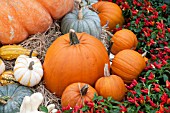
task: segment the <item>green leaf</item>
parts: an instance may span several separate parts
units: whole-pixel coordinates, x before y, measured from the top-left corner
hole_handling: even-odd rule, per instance
[[[86,105],[81,109],[83,112],[88,110],[90,108]]]
[[[48,111],[47,107],[43,106],[41,106],[40,105],[39,110],[43,112],[48,113]]]
[[[163,79],[165,83],[166,81],[167,79],[168,81],[168,76],[165,74],[163,74]]]

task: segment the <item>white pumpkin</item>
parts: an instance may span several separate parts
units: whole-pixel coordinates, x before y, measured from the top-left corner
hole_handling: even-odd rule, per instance
[[[19,56],[16,60],[14,68],[14,76],[15,78],[20,84],[31,87],[36,85],[40,82],[42,77],[43,77],[43,72],[42,65],[40,61],[37,57],[32,57],[32,53],[31,51],[30,56],[22,55]]]
[[[2,74],[5,70],[5,66],[4,62],[0,59],[0,74]]]

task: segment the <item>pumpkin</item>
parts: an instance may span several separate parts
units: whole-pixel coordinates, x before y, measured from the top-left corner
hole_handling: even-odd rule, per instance
[[[41,33],[45,31],[52,23],[52,20],[51,15],[54,19],[58,19],[60,18],[67,13],[73,9],[74,4],[74,0],[31,0],[33,1],[27,0],[3,0],[0,5],[1,9],[0,16],[0,32],[1,30],[0,38],[0,42],[3,44],[14,44],[19,43],[27,38],[29,34],[30,35],[35,34],[40,32]]]
[[[122,11],[118,5],[114,3],[105,1],[100,1],[92,5],[94,11],[97,12],[100,18],[101,22],[101,26],[104,26],[107,22],[108,21],[109,23],[108,28],[109,26],[108,30],[113,30],[116,26],[117,25],[122,26],[124,21],[124,19],[122,15]]]
[[[126,89],[125,85],[123,81],[119,76],[115,75],[110,75],[109,69],[108,68],[108,64],[105,64],[104,73],[105,71],[104,76],[104,77],[99,78],[95,84],[95,88],[99,95],[103,96],[104,98],[111,97],[115,100],[117,101],[121,101],[124,97],[125,95]]]
[[[51,15],[54,19],[61,19],[64,15],[73,10],[74,6],[74,0],[37,0],[40,4],[44,6],[44,7]]]
[[[0,59],[0,74],[2,74],[5,70],[5,66],[4,62]]]
[[[117,75],[121,77],[124,81],[126,83],[130,83],[134,80],[132,79],[137,79],[139,75],[146,66],[145,60],[144,59],[142,55],[135,51],[134,50],[126,49],[127,50],[123,50],[116,54],[113,60],[112,61],[111,70],[112,68],[112,73]]]
[[[44,70],[44,80],[46,88],[57,95],[57,96],[61,96],[64,90],[69,84],[77,82],[82,82],[87,83],[93,86],[97,79],[103,76],[103,72],[104,64],[109,62],[109,60],[107,52],[103,44],[96,38],[86,33],[75,33],[75,31],[70,29],[70,33],[61,36],[54,41],[47,51],[46,54],[43,66]]]
[[[25,48],[19,45],[5,45],[1,47],[0,50],[0,57],[5,60],[11,60],[15,59],[20,55],[24,54],[25,55],[29,55],[31,50]],[[38,55],[37,51],[33,51],[32,56],[37,56]]]
[[[111,48],[111,52],[114,54],[116,54],[120,51],[126,49],[134,49],[132,50],[136,49],[136,47],[138,43],[136,35],[130,30],[126,29],[122,29],[124,30],[120,30],[115,33],[112,37],[111,40],[113,43],[112,47]]]
[[[1,105],[0,103],[0,109],[1,113],[16,113],[20,111],[20,107],[24,97],[26,96],[30,96],[33,92],[29,88],[24,86],[20,86],[19,84],[11,84],[4,86],[0,86],[0,97],[1,95],[0,99],[1,97],[0,101]]]
[[[94,36],[95,37],[100,38],[101,32],[101,28],[99,16],[94,12],[90,10],[87,8],[82,8],[79,10],[76,9],[74,10],[70,13],[69,13],[62,19],[61,26],[61,32],[64,34],[68,33],[70,29],[74,29],[77,32],[82,33],[80,32],[85,32],[89,34]]]
[[[4,72],[3,72],[1,76],[0,74],[0,84],[3,85],[11,84],[15,83],[16,80],[15,80],[13,71],[9,70]]]
[[[31,51],[30,54],[30,56],[25,55],[21,55],[16,59],[14,69],[14,74],[15,78],[20,84],[31,87],[36,85],[40,82],[42,77],[43,77],[43,72],[42,65],[40,61],[37,57],[32,57],[32,52],[34,51]]]
[[[62,95],[61,100],[61,105],[64,107],[68,106],[69,104],[71,108],[72,106],[72,108],[77,105],[79,106],[84,104],[84,101],[92,101],[92,100],[94,96],[94,94],[97,94],[96,90],[91,86],[87,84],[83,83],[72,83],[74,84],[69,84],[71,85],[67,86]]]

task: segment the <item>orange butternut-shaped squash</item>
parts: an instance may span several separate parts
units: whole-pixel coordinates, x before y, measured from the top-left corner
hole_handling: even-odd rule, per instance
[[[5,44],[11,44],[18,43],[24,40],[30,35],[35,34],[40,32],[41,33],[45,31],[52,23],[52,18],[56,19],[60,19],[62,17],[67,13],[73,9],[74,4],[74,0],[0,0],[0,5],[1,9],[0,16],[0,43]]]

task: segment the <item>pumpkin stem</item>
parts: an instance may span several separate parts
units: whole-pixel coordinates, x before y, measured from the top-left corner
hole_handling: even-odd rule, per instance
[[[11,98],[8,96],[3,96],[1,97],[0,98],[0,104],[7,104],[7,101]]]
[[[104,75],[105,77],[109,77],[110,76],[109,67],[108,69],[108,64],[105,64],[104,69]]]
[[[82,7],[80,3],[79,5],[79,9],[78,14],[78,19],[81,20],[83,19]]]
[[[84,85],[81,89],[80,92],[82,96],[86,95],[89,87],[88,88],[88,84]]]
[[[29,58],[32,58],[33,50],[31,50],[29,56]]]
[[[33,70],[34,61],[31,61],[28,68],[29,70]]]
[[[145,57],[147,53],[147,51],[145,51],[142,55],[142,57]]]
[[[79,44],[79,41],[77,36],[74,30],[72,29],[70,29],[69,35],[70,41],[70,45],[74,45]]]
[[[99,13],[99,12],[91,6],[88,7],[88,8],[93,11],[97,13],[98,15]]]

